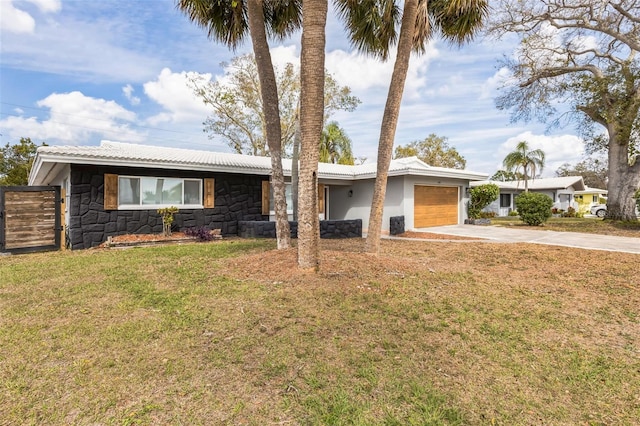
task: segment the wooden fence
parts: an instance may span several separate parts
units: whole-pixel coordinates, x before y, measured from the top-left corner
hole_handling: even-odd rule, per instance
[[[13,252],[17,253],[22,252],[49,250],[56,250],[61,248],[61,241],[64,241],[64,230],[62,224],[64,224],[64,211],[61,207],[64,197],[59,186],[45,186],[31,187],[27,186],[9,187],[0,187],[0,251]]]

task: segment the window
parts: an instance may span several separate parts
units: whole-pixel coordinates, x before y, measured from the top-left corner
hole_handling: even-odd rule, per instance
[[[593,195],[592,201],[593,203],[597,203],[599,202],[599,198],[598,195]]]
[[[163,178],[153,177],[142,177],[120,176],[118,178],[117,204],[119,208],[128,207],[132,208],[139,207],[151,209],[170,206],[203,208],[202,185],[202,179]]]
[[[195,209],[200,208],[210,209],[215,208],[215,178],[196,179],[120,176],[114,174],[104,173],[104,210],[116,210],[120,208],[129,209],[146,209],[150,210],[164,207],[175,206],[181,208]]]
[[[274,215],[274,200],[270,182],[266,180],[262,182],[262,215]],[[325,213],[325,184],[318,184],[318,208],[320,215]],[[287,205],[287,214],[293,214],[292,189],[291,183],[285,183],[285,193]]]
[[[503,208],[507,208],[511,207],[511,194],[500,194],[500,207]]]

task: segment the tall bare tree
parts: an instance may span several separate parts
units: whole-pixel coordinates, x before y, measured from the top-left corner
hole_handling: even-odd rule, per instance
[[[608,185],[607,218],[619,220],[636,220],[633,195],[640,184],[640,164],[637,148],[640,135],[640,0],[496,0],[490,32],[498,36],[509,33],[519,36],[520,44],[513,59],[504,60],[504,64],[511,72],[496,103],[499,108],[512,110],[514,120],[535,118],[555,124],[577,123],[578,128],[588,140],[601,140],[608,151]],[[568,107],[568,111],[559,110],[557,106]]]
[[[300,1],[257,0],[233,1],[205,0],[177,0],[177,7],[194,22],[208,31],[209,37],[222,42],[233,49],[244,40],[248,27],[250,32],[259,75],[266,124],[265,128],[267,141],[270,150],[272,170],[271,183],[274,195],[277,244],[279,249],[289,248],[290,244],[290,231],[287,213],[284,177],[281,158],[282,154],[280,121],[277,90],[267,37],[267,29],[272,35],[284,38],[300,27]]]
[[[317,180],[319,153],[318,145],[321,137],[324,118],[324,96],[325,30],[328,6],[327,0],[303,1],[303,26],[301,44],[301,94],[300,117],[301,145],[299,183],[298,242],[298,267],[302,269],[317,271],[319,265],[319,220],[318,213]]]

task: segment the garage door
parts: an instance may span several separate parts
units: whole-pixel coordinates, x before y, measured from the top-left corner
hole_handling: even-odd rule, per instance
[[[458,201],[459,197],[458,192],[458,187],[414,186],[414,228],[458,224]]]

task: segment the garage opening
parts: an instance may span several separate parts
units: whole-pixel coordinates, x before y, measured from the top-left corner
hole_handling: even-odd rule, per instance
[[[429,186],[414,186],[414,227],[417,228],[447,225],[458,224],[459,212],[459,187]]]

